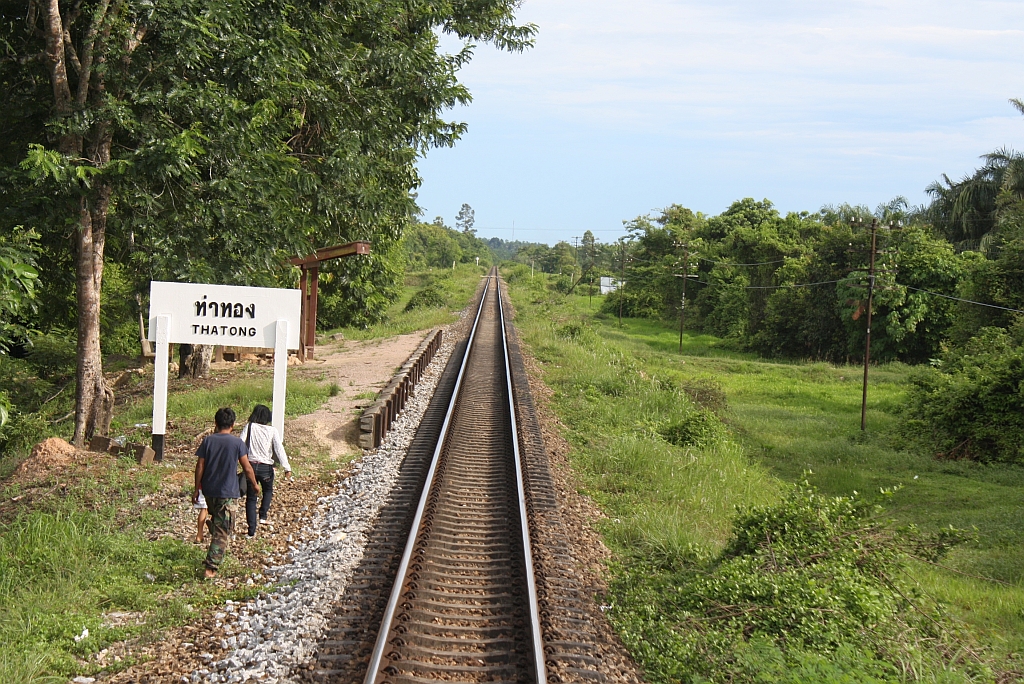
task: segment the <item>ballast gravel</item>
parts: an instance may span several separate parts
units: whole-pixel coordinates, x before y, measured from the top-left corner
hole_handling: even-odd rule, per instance
[[[274,581],[275,589],[248,603],[228,603],[214,616],[223,631],[219,647],[228,653],[219,659],[208,653],[199,656],[207,664],[181,680],[192,682],[240,682],[253,681],[281,684],[298,682],[290,676],[295,670],[307,667],[312,661],[318,641],[326,629],[331,606],[343,592],[363,554],[368,531],[373,525],[397,478],[400,467],[455,344],[449,329],[440,348],[381,446],[366,453],[352,468],[352,474],[340,483],[335,494],[317,499],[320,511],[310,524],[307,540],[291,548],[289,563],[271,568],[266,572]]]

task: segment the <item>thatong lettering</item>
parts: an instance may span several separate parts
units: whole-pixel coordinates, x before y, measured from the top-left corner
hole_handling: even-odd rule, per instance
[[[257,331],[255,327],[229,326],[224,325],[220,326],[205,326],[197,324],[192,324],[192,330],[193,334],[204,335],[208,335],[246,337],[256,337]]]

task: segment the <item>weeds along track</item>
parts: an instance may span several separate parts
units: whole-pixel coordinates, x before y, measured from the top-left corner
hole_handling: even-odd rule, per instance
[[[515,388],[523,382],[517,344],[510,347],[497,273],[493,270],[483,286],[469,338],[455,349],[408,452],[397,483],[371,535],[361,563],[329,621],[329,628],[308,678],[323,683],[604,681],[595,635],[587,626],[592,618],[583,605],[589,601],[573,583],[562,530],[551,524],[558,511],[546,464],[534,462],[540,437],[535,418],[519,426],[516,414],[533,408],[530,402],[517,401]],[[521,457],[519,446],[525,436],[530,446],[529,459]],[[554,533],[554,544],[544,542],[549,529]],[[539,495],[539,511],[532,510]]]

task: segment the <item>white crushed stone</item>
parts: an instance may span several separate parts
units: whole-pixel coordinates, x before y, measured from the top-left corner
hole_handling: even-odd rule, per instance
[[[319,641],[326,629],[331,606],[346,587],[356,566],[360,562],[367,539],[366,533],[374,523],[396,480],[402,462],[454,346],[449,334],[450,328],[445,330],[445,339],[380,447],[365,454],[353,467],[354,473],[340,483],[335,494],[317,499],[321,509],[311,522],[309,539],[292,548],[290,563],[266,571],[276,576],[278,586],[270,593],[244,605],[230,601],[215,617],[224,623],[223,650],[232,649],[224,659],[213,661],[213,655],[204,654],[205,667],[192,672],[189,682],[235,682],[256,681],[271,684],[289,684],[298,682],[290,676],[295,667],[308,665]]]

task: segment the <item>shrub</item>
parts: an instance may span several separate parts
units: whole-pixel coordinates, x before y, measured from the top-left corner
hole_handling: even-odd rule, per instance
[[[549,286],[558,292],[564,294],[568,293],[572,286],[572,279],[567,275],[558,275],[553,279],[553,283]]]
[[[1024,325],[1018,324],[1014,329],[986,328],[962,346],[946,352],[933,368],[921,369],[913,377],[900,434],[926,446],[947,458],[967,458],[987,461],[1024,462],[1024,445],[1020,436],[1024,433]]]
[[[777,682],[854,682],[891,681],[899,677],[895,663],[918,659],[935,672],[964,666],[953,661],[961,630],[932,606],[915,603],[915,592],[901,580],[901,568],[911,553],[939,557],[963,538],[955,531],[929,537],[912,528],[897,531],[877,520],[877,508],[856,497],[823,498],[805,483],[777,504],[741,510],[734,524],[732,539],[718,556],[709,561],[683,560],[655,562],[639,557],[618,569],[611,587],[611,615],[625,641],[644,666],[652,681]]]
[[[448,295],[447,288],[435,283],[424,288],[415,293],[410,299],[405,308],[406,312],[421,308],[440,308],[448,306]]]
[[[663,297],[661,293],[643,289],[632,289],[627,286],[619,289],[605,296],[600,311],[610,315],[617,315],[621,306],[623,315],[632,318],[648,318],[657,319],[661,318],[666,314]]]
[[[59,332],[59,331],[33,337],[27,358],[29,364],[40,378],[51,380],[59,380],[72,377],[75,373],[76,359],[76,346],[74,334]]]
[[[697,378],[683,384],[683,390],[696,404],[716,413],[724,411],[727,407],[727,399],[721,384],[711,378]]]
[[[709,410],[701,408],[693,408],[680,420],[662,426],[659,432],[664,439],[675,446],[705,448],[713,445],[725,438],[725,430],[723,425],[714,413]]]
[[[502,274],[506,282],[511,284],[530,280],[531,268],[524,264],[516,264],[510,267],[506,267],[502,268]]]
[[[595,335],[594,331],[583,322],[570,322],[556,329],[556,335],[561,338],[579,344],[583,344],[594,341]]]

